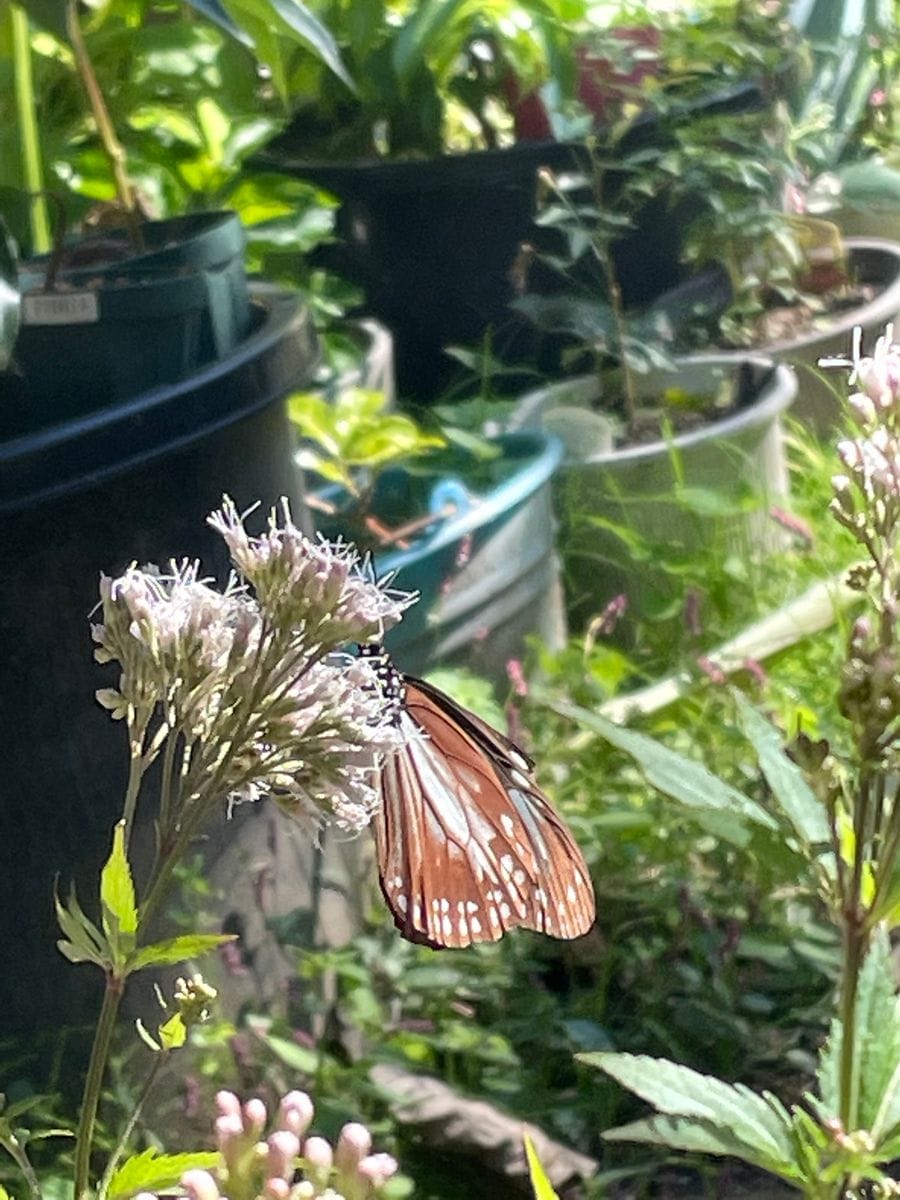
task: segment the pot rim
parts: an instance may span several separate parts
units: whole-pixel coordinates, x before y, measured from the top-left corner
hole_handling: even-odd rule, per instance
[[[798,391],[795,370],[787,364],[776,362],[764,355],[729,355],[723,352],[680,356],[674,359],[675,369],[671,372],[662,368],[650,372],[646,378],[659,374],[676,376],[680,367],[707,366],[713,368],[733,369],[742,361],[770,373],[762,384],[759,397],[741,410],[694,430],[675,435],[670,441],[660,439],[653,442],[621,447],[610,452],[592,454],[580,459],[566,458],[563,466],[609,465],[626,462],[631,464],[669,454],[673,448],[679,450],[710,440],[722,440],[749,428],[773,423],[793,402]],[[526,421],[539,416],[543,409],[533,410],[542,396],[552,403],[555,394],[589,394],[595,380],[593,375],[583,375],[532,390],[519,401],[519,413],[530,402],[532,408],[518,419]],[[529,427],[524,424],[507,424],[508,430],[523,430]]]

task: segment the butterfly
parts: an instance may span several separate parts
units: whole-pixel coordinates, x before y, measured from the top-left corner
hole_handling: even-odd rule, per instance
[[[437,948],[456,948],[500,938],[507,931],[518,926],[567,940],[586,934],[595,919],[594,895],[586,863],[574,839],[534,780],[534,764],[513,742],[429,683],[400,674],[381,645],[360,647],[361,655],[374,659],[386,700],[395,707],[395,720],[407,736],[405,745],[381,764],[381,805],[373,821],[381,889],[402,937]]]

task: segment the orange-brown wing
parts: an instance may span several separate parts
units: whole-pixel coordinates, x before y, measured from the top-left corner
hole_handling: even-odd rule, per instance
[[[406,679],[404,705],[398,718],[410,736],[404,749],[387,760],[382,772],[382,803],[375,825],[381,887],[401,934],[408,939],[440,948],[497,940],[506,931],[519,926],[567,939],[584,935],[595,920],[595,902],[588,870],[577,844],[532,777],[530,761],[515,745],[430,685]]]

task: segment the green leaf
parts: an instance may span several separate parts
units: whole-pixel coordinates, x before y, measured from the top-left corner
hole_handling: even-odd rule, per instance
[[[57,942],[58,949],[72,963],[93,962],[104,969],[111,965],[111,951],[99,929],[87,918],[79,906],[73,888],[66,906],[60,901],[58,895],[54,891],[54,902],[58,922],[65,937]]]
[[[635,1142],[658,1145],[693,1152],[735,1157],[772,1171],[772,1165],[769,1159],[754,1152],[753,1148],[727,1131],[716,1127],[712,1122],[680,1117],[656,1116],[603,1132],[604,1140]],[[785,1164],[777,1172],[786,1178],[795,1178],[799,1172]]]
[[[743,694],[736,692],[735,696],[744,731],[756,750],[761,768],[776,801],[805,845],[816,845],[829,842],[830,837],[826,815],[821,803],[807,783],[800,769],[784,752],[779,732],[756,711]]]
[[[136,971],[151,965],[173,964],[201,956],[223,944],[236,940],[237,935],[188,934],[169,939],[140,948],[131,955],[128,961],[130,971]]]
[[[773,817],[754,801],[721,780],[701,764],[686,758],[642,734],[620,727],[599,714],[564,701],[553,701],[550,706],[558,713],[593,731],[633,757],[651,785],[691,810],[712,810],[730,814],[736,818],[743,818],[770,829],[777,829],[777,824]]]
[[[755,1156],[749,1160],[781,1173],[792,1170],[792,1151],[790,1118],[777,1100],[767,1094],[760,1095],[742,1085],[733,1085],[663,1059],[600,1051],[575,1056],[581,1061],[597,1067],[668,1116],[697,1119],[707,1128],[746,1147],[741,1157]]]
[[[187,1030],[180,1013],[176,1013],[158,1028],[158,1032],[162,1046],[166,1051],[176,1049],[184,1045],[187,1035]]]
[[[532,1188],[535,1200],[559,1200],[558,1195],[553,1188],[539,1159],[531,1138],[527,1132],[523,1132],[523,1140]]]
[[[851,1128],[867,1128],[877,1137],[882,1136],[900,1121],[900,1004],[895,990],[889,940],[883,928],[878,928],[860,973],[857,995],[853,1063],[853,1088]],[[821,1101],[828,1113],[835,1115],[840,1111],[840,1069],[844,1032],[840,1020],[836,1019],[822,1053],[817,1077]]]
[[[319,1056],[315,1051],[291,1041],[273,1035],[264,1035],[264,1042],[276,1056],[289,1067],[305,1075],[313,1075],[319,1067]]]
[[[308,48],[354,93],[357,89],[344,64],[337,43],[332,35],[313,12],[298,0],[225,0],[225,6],[233,19],[253,40],[259,53],[264,54],[265,31],[273,29]]]
[[[184,1153],[171,1155],[159,1153],[155,1148],[151,1147],[146,1150],[125,1160],[115,1173],[110,1183],[108,1194],[110,1200],[129,1197],[141,1191],[157,1191],[175,1186],[184,1172],[189,1169],[201,1168],[212,1171],[221,1164],[221,1155],[217,1152]]]
[[[133,880],[125,849],[125,823],[123,819],[115,827],[111,853],[102,871],[100,891],[104,930],[111,941],[117,933],[133,936],[137,929],[138,917]]]
[[[412,13],[394,40],[392,55],[393,66],[400,80],[406,83],[426,61],[428,54],[440,40],[442,34],[451,25],[460,9],[464,8],[470,0],[426,0],[414,7]]]

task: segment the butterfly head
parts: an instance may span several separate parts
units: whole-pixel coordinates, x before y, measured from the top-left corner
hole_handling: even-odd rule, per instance
[[[391,708],[390,719],[395,724],[399,723],[406,696],[406,689],[402,674],[397,669],[382,643],[371,643],[358,646],[358,657],[372,662],[385,702]]]

